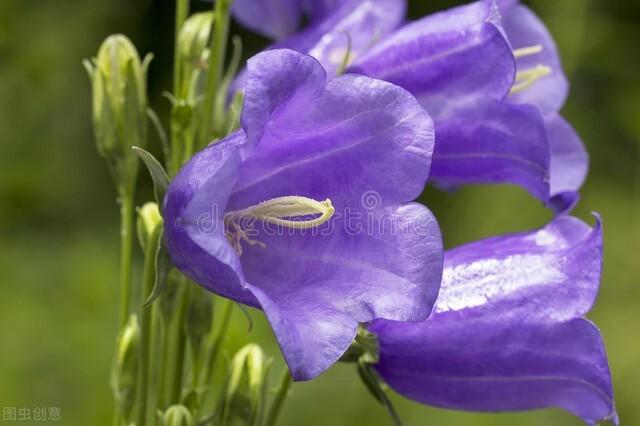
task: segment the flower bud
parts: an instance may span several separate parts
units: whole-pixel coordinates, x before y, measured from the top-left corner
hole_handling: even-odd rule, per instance
[[[138,209],[137,229],[138,233],[138,238],[143,249],[145,251],[148,240],[156,231],[157,227],[162,225],[163,220],[156,202],[148,202]]]
[[[231,363],[230,370],[230,376],[225,393],[225,402],[223,410],[223,420],[232,417],[240,417],[246,420],[251,424],[259,417],[264,406],[264,390],[270,361],[266,359],[262,347],[252,343],[245,346],[237,352]]]
[[[214,16],[213,12],[195,13],[187,19],[183,25],[178,37],[179,73],[179,77],[181,92],[174,95],[180,99],[190,98],[188,91],[194,87],[200,75],[199,71],[206,69],[209,42]]]
[[[117,342],[117,346],[116,357],[112,373],[112,386],[120,412],[127,424],[132,413],[132,409],[136,400],[140,337],[140,329],[136,314],[130,316],[129,320],[119,335]]]
[[[147,137],[147,107],[146,82],[147,68],[151,57],[147,56],[142,63],[134,45],[124,35],[112,35],[103,42],[96,57],[91,61],[84,62],[92,84],[93,100],[93,124],[98,150],[109,162],[119,183],[137,174],[137,159],[131,151],[132,146],[145,146]]]
[[[164,414],[163,421],[163,426],[194,426],[195,424],[192,415],[186,406],[177,404],[179,405],[173,405],[168,408]]]

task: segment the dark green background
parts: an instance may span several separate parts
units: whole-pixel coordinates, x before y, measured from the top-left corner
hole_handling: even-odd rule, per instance
[[[112,406],[108,378],[116,320],[117,278],[117,208],[108,172],[95,150],[90,123],[90,92],[81,59],[94,55],[103,37],[118,31],[130,36],[142,52],[155,52],[150,79],[152,103],[164,115],[168,104],[159,94],[170,86],[172,27],[172,1],[0,0],[0,407],[61,406],[64,425],[108,425]],[[640,61],[637,53],[640,40],[640,4],[634,0],[541,0],[528,2],[543,18],[557,39],[573,87],[564,112],[585,140],[591,156],[591,171],[576,215],[591,222],[591,210],[603,215],[606,242],[604,278],[598,304],[590,316],[600,325],[608,348],[619,412],[625,425],[640,424],[637,396],[640,379],[639,255],[640,251]],[[498,233],[530,229],[548,222],[550,214],[520,188],[495,187],[469,187],[449,197],[430,188],[423,197],[440,219],[448,247]],[[296,384],[283,416],[283,425],[389,425],[385,414],[362,388],[350,366],[338,366],[311,383]],[[423,407],[397,397],[398,409],[408,425],[577,425],[581,422],[558,410],[496,415],[459,413]],[[279,362],[280,356],[261,314],[253,313],[257,325],[249,335],[243,316],[236,314],[229,347],[234,349],[248,339],[258,339]],[[411,1],[412,18],[460,1]],[[248,54],[258,51],[265,40],[245,37]],[[146,176],[138,198],[141,203],[151,195]]]

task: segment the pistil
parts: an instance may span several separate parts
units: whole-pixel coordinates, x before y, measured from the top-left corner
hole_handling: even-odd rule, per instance
[[[333,215],[335,211],[330,199],[319,201],[301,196],[285,196],[271,199],[239,211],[230,212],[225,215],[225,231],[227,239],[238,255],[243,255],[242,242],[246,243],[252,246],[258,246],[266,249],[266,244],[250,237],[249,233],[253,230],[253,225],[240,225],[256,220],[275,225],[293,229],[310,229],[326,223]]]

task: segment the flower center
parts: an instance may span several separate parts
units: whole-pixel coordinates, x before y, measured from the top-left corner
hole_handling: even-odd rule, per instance
[[[267,200],[242,210],[227,213],[224,218],[226,238],[240,257],[243,251],[242,246],[243,242],[252,246],[258,246],[265,249],[267,245],[258,240],[251,238],[255,233],[254,223],[256,220],[290,229],[308,229],[320,226],[329,220],[333,215],[335,210],[329,198],[321,202],[313,199],[301,196],[284,196]]]
[[[519,71],[517,71],[514,84],[511,89],[510,94],[513,94],[521,92],[533,86],[539,79],[548,75],[553,71],[550,67],[540,64],[535,65],[537,66]],[[543,45],[534,45],[513,50],[514,57],[517,59],[538,54],[543,51]]]

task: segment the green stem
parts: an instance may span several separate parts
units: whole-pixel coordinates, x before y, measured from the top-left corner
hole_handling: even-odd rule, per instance
[[[177,306],[171,326],[171,344],[172,356],[170,360],[170,394],[169,405],[179,403],[181,398],[183,382],[184,364],[186,345],[186,334],[184,328],[185,317],[189,301],[189,296],[191,284],[184,276],[180,283],[181,287],[177,296]]]
[[[158,372],[159,376],[159,383],[157,393],[157,406],[164,410],[167,406],[166,386],[168,379],[168,367],[170,360],[169,355],[170,341],[169,343],[170,329],[170,325],[169,321],[165,319],[162,323],[161,330],[161,358],[159,362],[160,367]]]
[[[225,306],[219,331],[215,335],[215,329],[212,324],[211,330],[207,340],[208,340],[206,347],[210,350],[206,351],[209,355],[205,361],[201,385],[206,386],[212,382],[214,367],[224,339],[228,330],[228,328],[233,310],[234,304],[233,300],[227,300]]]
[[[184,23],[188,17],[189,13],[189,0],[176,0],[176,6],[174,36],[174,53],[173,76],[173,94],[176,99],[182,99],[182,85],[183,79],[180,58],[179,39],[180,33]],[[181,125],[177,123],[175,117],[171,117],[171,126],[170,158],[167,162],[170,175],[172,176],[176,174],[182,164],[182,154],[183,150],[181,142],[183,142]]]
[[[206,90],[199,132],[199,141],[198,146],[203,147],[208,143],[212,133],[213,115],[213,111],[216,97],[216,93],[219,89],[223,73],[229,27],[231,0],[216,0],[214,4],[215,15],[213,28],[215,32],[213,38],[209,56]]]
[[[140,312],[141,324],[140,351],[140,359],[138,375],[138,425],[146,425],[146,418],[148,398],[149,371],[150,359],[150,341],[152,313],[151,307],[143,307]],[[146,246],[143,279],[143,300],[146,300],[153,290],[155,282],[155,261],[159,243],[159,237],[160,227],[158,226],[150,235]]]
[[[179,37],[181,29],[189,14],[189,0],[176,0],[176,6],[174,36],[174,62],[173,66],[174,92],[173,90],[174,96],[179,97],[181,88],[180,85],[182,81],[179,56]]]
[[[171,125],[171,151],[169,169],[169,176],[175,176],[179,170],[182,164],[182,155],[183,149],[180,149],[184,142],[182,136],[183,132],[180,128],[180,126],[172,116]]]
[[[120,285],[119,330],[123,329],[127,323],[130,311],[130,305],[132,274],[132,256],[134,229],[134,193],[133,189],[124,189],[120,191],[120,212],[121,216],[120,231],[121,244],[120,253]]]
[[[273,426],[276,424],[278,416],[284,403],[284,402],[288,395],[288,392],[292,382],[292,377],[289,369],[285,367],[285,370],[280,380],[280,381],[275,398],[272,403],[269,412],[265,425],[266,426]]]

